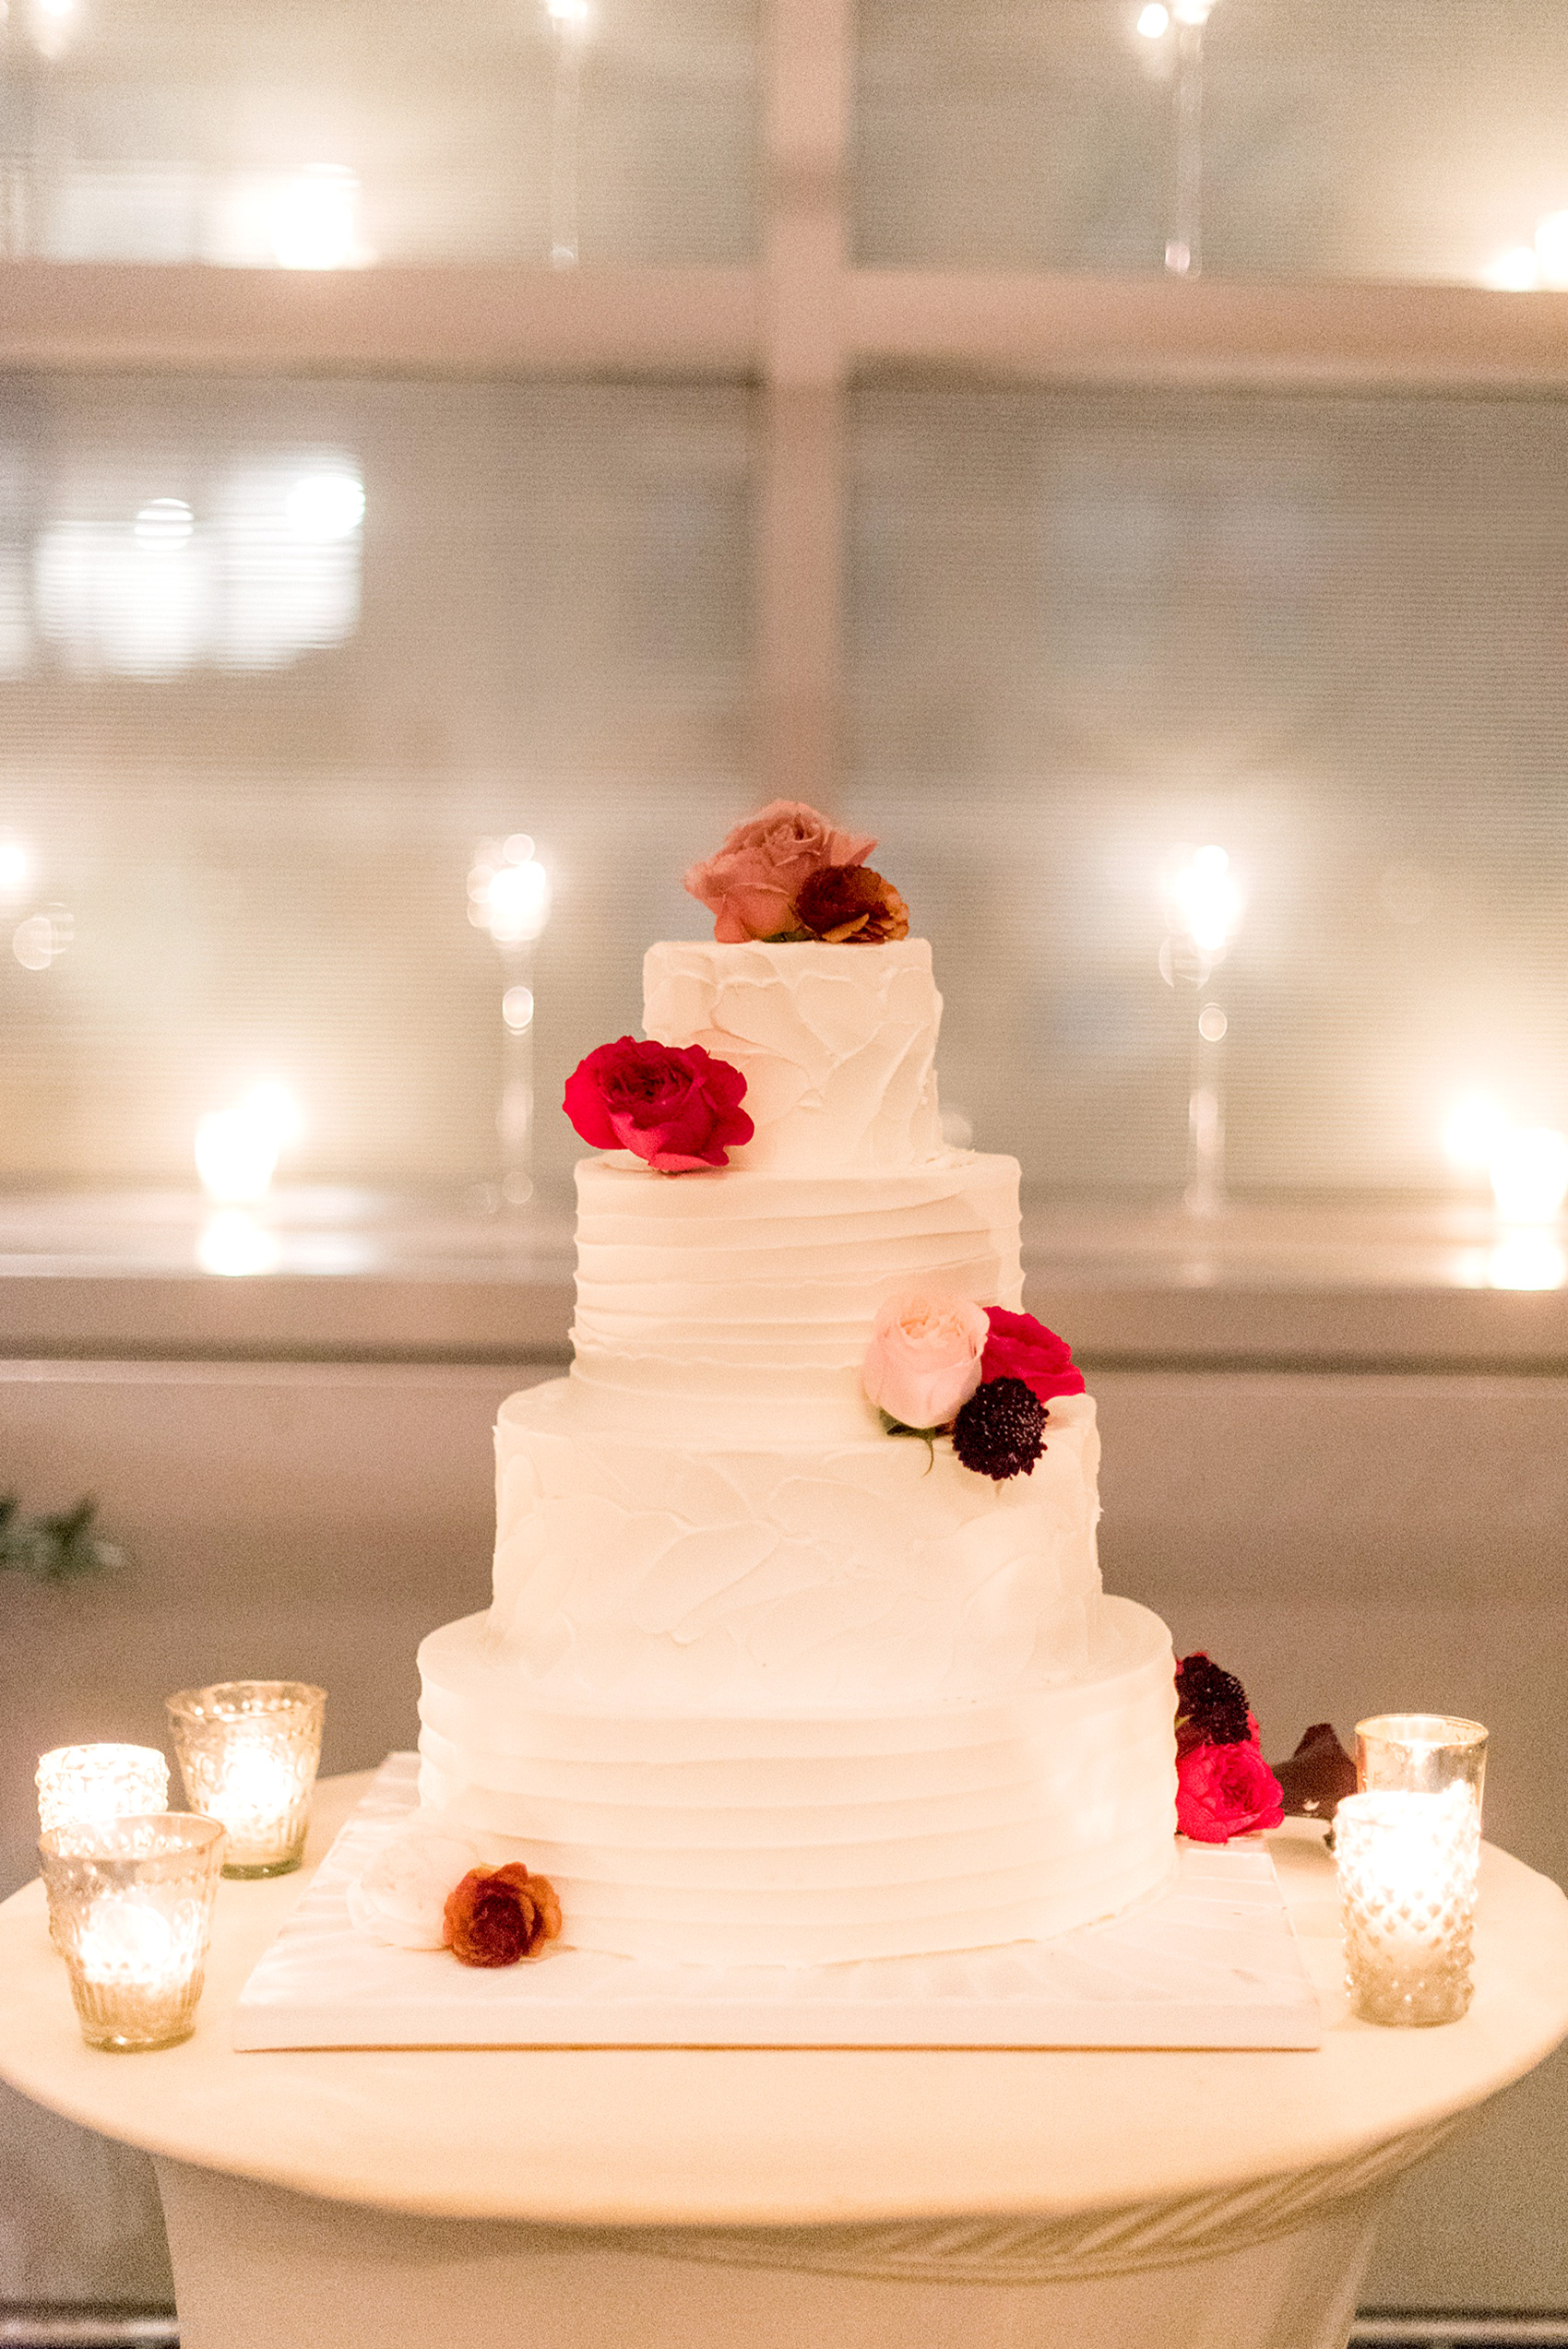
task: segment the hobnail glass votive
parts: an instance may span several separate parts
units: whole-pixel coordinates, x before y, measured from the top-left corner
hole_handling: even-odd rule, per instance
[[[290,1872],[301,1865],[319,1759],[326,1695],[318,1687],[286,1681],[238,1681],[181,1691],[166,1700],[185,1790],[192,1809],[220,1821],[229,1833],[221,1873],[228,1878],[262,1878]]]
[[[1488,1733],[1483,1725],[1459,1717],[1430,1714],[1389,1714],[1366,1719],[1356,1726],[1356,1757],[1359,1791],[1439,1793],[1452,1785],[1467,1788],[1479,1816],[1482,1808]]]
[[[48,1830],[40,1840],[52,1936],[67,1962],[73,1996],[84,2036],[90,2046],[115,2051],[148,2050],[173,2045],[192,2035],[202,1988],[224,1832],[217,1820],[168,1812]]]
[[[1472,1940],[1480,1842],[1480,1814],[1467,1785],[1460,1781],[1439,1792],[1369,1791],[1344,1797],[1336,1811],[1335,1838],[1347,1961],[1347,1983],[1353,2011],[1365,2021],[1390,2025],[1432,2025],[1459,2020],[1470,2004]]]
[[[90,1825],[123,1817],[163,1812],[167,1807],[169,1765],[161,1750],[129,1744],[96,1743],[61,1747],[41,1756],[36,1774],[41,1833],[77,1824]]]

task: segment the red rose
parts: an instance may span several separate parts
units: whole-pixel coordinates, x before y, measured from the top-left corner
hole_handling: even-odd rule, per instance
[[[982,1356],[981,1379],[985,1382],[1003,1376],[1020,1379],[1043,1404],[1054,1396],[1080,1393],[1086,1388],[1084,1375],[1073,1363],[1068,1344],[1031,1315],[989,1307],[990,1335]]]
[[[1255,1745],[1249,1743],[1196,1746],[1179,1757],[1177,1764],[1177,1823],[1180,1831],[1191,1839],[1206,1843],[1223,1843],[1239,1834],[1279,1827],[1284,1817],[1282,1790]]]
[[[726,1166],[728,1146],[749,1143],[754,1132],[754,1121],[739,1107],[747,1087],[743,1073],[695,1045],[675,1048],[624,1037],[588,1054],[566,1082],[563,1107],[577,1133],[594,1147],[629,1149],[658,1171],[671,1173]]]

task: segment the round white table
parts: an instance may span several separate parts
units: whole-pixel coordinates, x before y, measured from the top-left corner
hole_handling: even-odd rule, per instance
[[[671,2050],[232,2052],[230,2007],[306,1878],[223,1884],[198,2032],[184,2046],[137,2058],[102,2054],[83,2045],[36,1882],[0,1907],[0,2077],[54,2111],[154,2155],[168,2224],[184,2349],[470,2349],[475,2340],[538,2343],[541,2349],[616,2349],[652,2337],[696,2349],[1343,2349],[1384,2189],[1568,2035],[1568,1903],[1556,1886],[1490,1846],[1483,1858],[1476,1999],[1464,2023],[1431,2031],[1376,2030],[1347,2016],[1332,1866],[1316,1828],[1299,1822],[1271,1843],[1329,2028],[1314,2053]],[[307,1861],[314,1864],[368,1781],[355,1776],[322,1785]]]

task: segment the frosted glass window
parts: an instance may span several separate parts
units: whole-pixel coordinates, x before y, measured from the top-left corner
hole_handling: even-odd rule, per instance
[[[462,1188],[493,1179],[509,1049],[503,992],[529,982],[538,1097],[552,1105],[580,1051],[634,1021],[646,937],[683,918],[671,825],[707,837],[737,802],[751,626],[752,403],[743,389],[123,381],[86,378],[7,384],[0,409],[0,1174],[14,1183],[194,1184],[196,1122],[267,1081],[285,1085],[304,1118],[281,1179]],[[529,834],[554,884],[553,913],[525,975],[468,916],[478,845]],[[560,1183],[576,1146],[562,1118],[540,1117],[540,1180]]]
[[[16,257],[334,268],[383,262],[531,261],[546,264],[564,232],[585,263],[729,263],[747,258],[756,243],[755,0],[228,0],[220,9],[179,0],[18,0],[0,28],[0,251]]]
[[[1130,275],[1164,270],[1168,247],[1189,233],[1177,216],[1183,109],[1196,147],[1201,267],[1209,273],[1277,279],[1348,277],[1568,284],[1568,11],[1542,0],[1218,0],[1200,36],[1182,32],[1173,0],[975,0],[956,11],[941,0],[864,0],[857,96],[857,247],[865,265],[1047,269]],[[1182,46],[1202,48],[1183,94]]]
[[[0,414],[0,1176],[13,1185],[191,1185],[197,1122],[266,1080],[285,1085],[304,1118],[279,1178],[476,1194],[503,1164],[523,1011],[537,1097],[536,1175],[559,1198],[576,1144],[554,1106],[580,1052],[635,1026],[645,943],[701,928],[678,876],[756,796],[749,727],[757,417],[745,389],[77,380],[13,382]],[[934,943],[946,1002],[942,1073],[953,1134],[1018,1154],[1037,1189],[1172,1192],[1183,1180],[1197,998],[1162,975],[1176,852],[1222,847],[1243,900],[1237,936],[1205,998],[1222,1012],[1229,1180],[1239,1192],[1448,1190],[1443,1129],[1456,1101],[1479,1089],[1515,1124],[1568,1128],[1568,710],[1561,584],[1568,570],[1568,408],[1542,401],[874,389],[852,397],[847,598],[849,773],[840,799]],[[526,834],[551,874],[554,905],[527,971],[469,919],[481,840],[493,863]]]
[[[1172,851],[1223,847],[1246,899],[1239,931],[1209,993],[1224,1013],[1229,1178],[1241,1189],[1449,1187],[1443,1129],[1455,1101],[1479,1089],[1517,1125],[1568,1128],[1568,682],[1562,583],[1568,573],[1568,409],[1533,402],[876,390],[856,400],[850,604],[855,820],[899,843],[886,865],[936,944],[944,973],[945,1092],[986,1146],[1014,1149],[1042,1184],[1181,1187],[1197,1002],[1160,976]]]

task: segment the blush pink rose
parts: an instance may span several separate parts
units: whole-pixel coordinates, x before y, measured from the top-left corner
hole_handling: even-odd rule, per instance
[[[1179,1757],[1177,1766],[1177,1826],[1189,1839],[1214,1844],[1228,1842],[1232,1836],[1279,1827],[1284,1817],[1282,1790],[1254,1743],[1196,1746]]]
[[[983,1355],[982,1380],[1009,1376],[1022,1380],[1043,1404],[1054,1396],[1081,1393],[1085,1388],[1084,1374],[1073,1364],[1069,1344],[1031,1315],[994,1307],[988,1310],[989,1334]]]
[[[879,1310],[862,1368],[863,1387],[872,1404],[906,1427],[925,1430],[947,1426],[979,1386],[988,1326],[984,1309],[965,1299],[914,1292],[892,1299]]]
[[[875,839],[835,829],[819,813],[804,803],[778,800],[733,829],[715,856],[690,868],[683,885],[716,916],[715,940],[726,943],[770,938],[799,928],[796,902],[800,890],[815,873],[830,866],[859,866],[875,845]]]
[[[740,1106],[747,1086],[742,1072],[695,1045],[675,1048],[624,1037],[588,1054],[567,1080],[563,1108],[577,1133],[595,1148],[629,1148],[657,1171],[676,1173],[727,1165],[728,1148],[752,1140],[754,1121]]]

